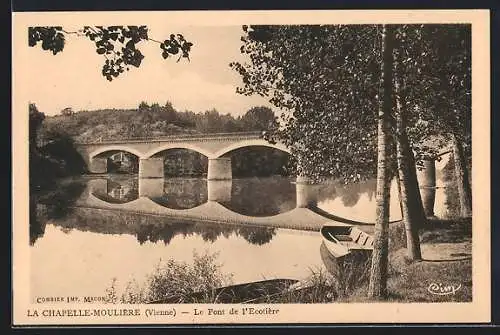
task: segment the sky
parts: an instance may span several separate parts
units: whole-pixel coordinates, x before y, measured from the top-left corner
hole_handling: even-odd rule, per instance
[[[110,82],[100,74],[105,58],[95,52],[95,45],[85,37],[68,35],[64,50],[56,55],[42,49],[40,44],[35,47],[26,47],[30,74],[38,79],[26,83],[30,101],[36,104],[39,110],[47,115],[59,114],[62,109],[69,107],[76,111],[104,108],[136,108],[141,101],[163,105],[169,100],[178,111],[190,110],[194,112],[203,112],[214,108],[223,114],[242,115],[253,106],[271,106],[266,99],[257,95],[249,97],[237,94],[236,87],[242,84],[240,75],[229,67],[231,61],[243,61],[247,58],[240,53],[242,30],[241,26],[174,26],[156,23],[155,25],[148,25],[150,37],[157,40],[164,40],[172,33],[182,33],[186,39],[194,44],[190,54],[190,61],[183,59],[177,63],[177,57],[163,60],[159,44],[149,41],[140,42],[137,46],[145,56],[139,69],[131,67],[130,71],[122,73],[119,77]],[[62,27],[68,31],[78,27]]]

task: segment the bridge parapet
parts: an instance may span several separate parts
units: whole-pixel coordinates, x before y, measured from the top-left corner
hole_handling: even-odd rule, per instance
[[[188,142],[192,141],[196,142],[211,141],[224,141],[247,140],[259,139],[263,138],[263,132],[255,131],[250,132],[235,132],[223,133],[201,134],[181,134],[164,136],[146,137],[138,137],[108,140],[100,140],[81,142],[76,142],[76,145],[117,144],[132,143],[168,142]]]

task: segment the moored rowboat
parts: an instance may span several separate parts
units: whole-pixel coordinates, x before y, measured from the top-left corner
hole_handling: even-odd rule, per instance
[[[373,245],[374,241],[373,237],[360,229],[356,227],[347,225],[339,225],[325,224],[321,229],[321,233],[326,247],[333,256],[337,258],[345,256],[354,251],[369,251],[373,250]]]

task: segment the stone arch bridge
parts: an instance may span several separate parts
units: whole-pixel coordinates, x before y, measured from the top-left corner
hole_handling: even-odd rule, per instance
[[[239,133],[223,133],[211,134],[179,135],[157,138],[143,139],[139,138],[113,141],[114,140],[99,141],[84,143],[77,143],[76,148],[85,161],[90,173],[107,173],[107,155],[117,152],[125,152],[135,155],[139,160],[139,178],[160,178],[164,176],[164,168],[163,159],[156,156],[161,152],[173,149],[189,149],[204,155],[208,158],[208,170],[207,179],[216,180],[232,179],[231,158],[224,155],[236,149],[254,146],[264,146],[274,148],[289,153],[291,152],[287,147],[280,143],[273,144],[264,139],[262,132],[241,132]]]
[[[123,151],[137,156],[139,160],[139,178],[164,178],[164,160],[156,155],[166,150],[177,149],[189,149],[204,155],[208,158],[208,167],[207,180],[232,180],[231,158],[225,154],[237,149],[254,146],[266,146],[290,153],[289,149],[282,143],[271,143],[264,139],[262,132],[240,132],[235,133],[198,134],[190,135],[178,135],[165,137],[142,139],[138,138],[125,140],[108,141],[99,141],[88,143],[78,143],[76,147],[86,163],[90,173],[107,173],[107,158],[109,154]],[[417,171],[421,192],[425,193],[436,186],[435,161],[431,159],[424,162],[424,169]],[[298,175],[297,182],[307,182],[307,178]],[[424,204],[424,208],[429,208],[429,214],[433,206]],[[433,198],[423,196],[433,204]],[[442,152],[439,156],[449,153],[449,150]]]

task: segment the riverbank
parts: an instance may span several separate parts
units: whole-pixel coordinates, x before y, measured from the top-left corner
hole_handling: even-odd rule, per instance
[[[400,227],[394,225],[390,232],[389,274],[388,283],[389,302],[472,302],[472,234],[471,218],[467,219],[445,220],[431,219],[428,224],[420,233],[422,257],[422,261],[416,262],[410,262],[406,255],[406,248],[401,246],[404,241],[399,241],[402,236]],[[356,287],[351,289],[345,286],[347,282],[340,283],[330,274],[312,274],[302,289],[294,291],[285,290],[281,295],[267,298],[267,303],[290,303],[351,302],[362,303],[371,301],[367,298],[367,291],[370,262],[365,262],[356,268],[350,267],[344,277],[356,277]],[[344,287],[338,287],[342,283]]]
[[[430,219],[428,225],[420,232],[422,261],[416,262],[411,262],[406,258],[406,248],[399,248],[389,253],[389,276],[388,283],[389,301],[396,302],[472,302],[472,232],[471,219],[464,219],[446,220]],[[363,286],[354,291],[350,296],[344,298],[344,302],[367,302],[367,287]]]

